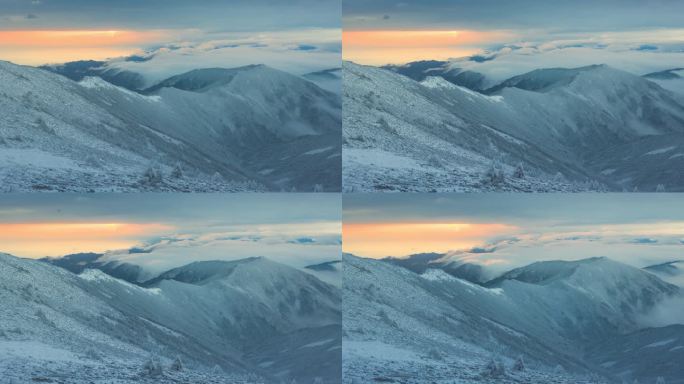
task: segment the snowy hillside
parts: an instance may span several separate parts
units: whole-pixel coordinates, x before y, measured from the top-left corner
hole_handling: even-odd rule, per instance
[[[363,259],[345,254],[344,326],[344,382],[363,382],[372,378],[418,383],[426,382],[557,383],[599,383],[638,379],[642,382],[654,382],[659,375],[671,382],[682,374],[678,369],[659,370],[649,365],[625,371],[624,367],[633,357],[632,351],[617,353],[611,343],[642,330],[638,319],[662,301],[680,295],[679,289],[641,270],[603,258],[564,263],[535,264],[520,269],[484,286],[456,278],[439,269],[429,269],[419,274],[386,261]],[[653,354],[650,358],[665,363],[678,354],[676,348],[672,354]],[[524,370],[515,369],[518,360],[524,361]],[[615,368],[605,362],[609,355],[615,362]]]
[[[109,260],[104,257],[104,254],[92,253],[80,253],[78,254],[72,254],[61,257],[47,257],[38,260],[58,266],[74,273],[79,274],[87,269],[97,269],[111,276],[125,281],[131,283],[141,283],[151,278],[150,273],[144,270],[141,266],[116,260]]]
[[[340,288],[342,287],[342,260],[334,260],[332,261],[326,262],[318,264],[306,266],[303,270],[308,273],[312,274],[321,280]]]
[[[117,383],[160,382],[154,366],[161,364],[164,378],[169,382],[179,379],[195,382],[240,383],[276,382],[294,379],[310,382],[319,377],[326,383],[339,382],[340,351],[340,297],[337,289],[295,269],[261,258],[230,262],[193,263],[142,286],[128,283],[95,270],[85,270],[79,275],[46,263],[0,255],[1,297],[5,310],[0,315],[0,354],[0,370],[5,377],[22,379],[33,377],[57,380],[61,377],[77,378],[87,382],[117,378]],[[182,361],[184,368],[181,372],[171,369],[176,359]],[[202,278],[185,279],[188,275]]]
[[[302,76],[315,83],[322,88],[337,94],[341,94],[342,82],[342,68],[331,68],[331,69],[309,73]]]
[[[466,70],[456,67],[450,61],[441,61],[429,60],[425,61],[419,61],[408,63],[404,65],[389,65],[381,67],[408,77],[417,81],[422,81],[429,77],[440,77],[453,84],[477,91],[481,91],[485,89],[488,83],[484,75],[477,72]]]
[[[684,286],[684,260],[678,260],[664,263],[645,267],[644,270],[653,273],[662,279],[669,282],[680,286]]]
[[[419,82],[385,69],[362,66],[345,61],[343,68],[345,87],[343,95],[344,157],[343,183],[346,191],[486,191],[490,190],[535,191],[626,190],[654,191],[658,188],[673,191],[684,190],[684,181],[676,170],[684,166],[684,156],[679,156],[677,151],[684,151],[684,98],[644,78],[601,65],[572,69],[544,69],[517,76],[481,93],[454,84],[441,77],[426,77]]]
[[[424,253],[411,255],[404,258],[389,257],[382,260],[401,266],[419,274],[423,273],[430,269],[434,270],[439,269],[452,276],[461,279],[475,283],[483,283],[489,280],[489,273],[483,265],[466,262],[450,257],[446,254],[436,253]]]
[[[302,78],[260,65],[231,69],[199,70],[173,77],[143,92],[135,92],[115,86],[99,77],[84,77],[79,83],[45,70],[0,62],[0,106],[7,116],[0,124],[0,178],[4,189],[18,191],[56,190],[61,191],[169,191],[318,190],[339,191],[340,157],[340,98]]]

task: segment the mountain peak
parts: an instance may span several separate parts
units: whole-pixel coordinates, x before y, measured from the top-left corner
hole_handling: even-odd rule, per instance
[[[544,285],[549,284],[555,281],[567,278],[574,274],[577,269],[582,265],[588,265],[613,261],[605,257],[592,257],[584,259],[572,261],[557,260],[549,261],[540,261],[518,268],[514,269],[487,283],[488,286],[496,286],[507,280],[514,280],[531,284]]]
[[[214,280],[227,278],[233,274],[240,266],[255,265],[259,268],[264,268],[269,265],[278,264],[263,257],[250,257],[242,259],[229,261],[225,260],[219,260],[197,261],[169,270],[150,280],[142,284],[145,286],[153,286],[165,280],[172,280],[190,284],[203,285]]]
[[[521,75],[515,76],[485,91],[485,93],[491,94],[506,88],[516,88],[538,92],[547,92],[556,88],[568,85],[571,83],[582,73],[602,70],[619,71],[605,64],[596,64],[586,66],[574,68],[565,68],[561,67],[536,69]]]
[[[646,271],[660,273],[671,276],[675,276],[684,273],[684,260],[675,260],[673,261],[667,262],[649,266],[642,268]]]
[[[233,81],[233,79],[241,73],[264,70],[275,70],[263,64],[253,64],[234,68],[206,68],[196,69],[177,75],[170,77],[147,89],[143,92],[148,93],[156,91],[162,88],[175,88],[188,91],[199,92],[218,86],[226,85]]]

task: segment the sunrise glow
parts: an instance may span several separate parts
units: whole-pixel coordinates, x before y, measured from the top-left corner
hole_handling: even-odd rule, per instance
[[[0,223],[0,241],[3,245],[2,251],[24,257],[60,256],[65,254],[81,252],[103,252],[109,250],[130,247],[138,243],[141,237],[168,232],[174,227],[157,223],[118,223]]]
[[[163,31],[107,30],[8,30],[0,32],[0,52],[2,59],[20,64],[35,65],[85,59],[101,60],[108,58],[129,55],[140,50],[141,46],[160,40],[167,36],[169,32]]]
[[[481,45],[497,41],[510,39],[514,36],[508,31],[443,30],[432,31],[428,30],[371,30],[367,31],[352,30],[343,32],[343,53],[344,59],[356,62],[361,64],[378,65],[391,63],[396,64],[425,59],[440,60],[471,55],[481,51]]]
[[[407,256],[413,253],[426,252],[447,252],[453,250],[469,248],[479,245],[487,238],[498,235],[515,231],[516,227],[510,225],[497,223],[419,223],[343,223],[343,251],[365,257]]]

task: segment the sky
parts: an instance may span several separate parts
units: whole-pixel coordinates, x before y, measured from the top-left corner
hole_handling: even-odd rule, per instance
[[[0,59],[27,65],[55,64],[70,61],[91,59],[96,60],[116,59],[111,65],[127,69],[137,69],[141,72],[155,71],[173,74],[199,67],[235,67],[250,64],[265,64],[297,74],[338,67],[341,54],[341,6],[338,0],[297,0],[291,1],[269,0],[207,0],[203,1],[179,0],[123,0],[114,2],[102,0],[0,0]],[[141,56],[146,60],[128,61],[122,59],[133,55]]]
[[[684,251],[684,200],[677,194],[544,194],[536,195],[514,194],[397,194],[393,195],[345,194],[343,205],[343,251],[363,257],[381,258],[389,256],[404,257],[411,254],[427,252],[447,253],[449,259],[475,263],[487,266],[493,274],[542,260],[574,260],[603,256],[638,267],[642,267],[681,259]]]
[[[338,194],[99,194],[95,195],[49,194],[21,195],[10,194],[0,199],[0,252],[28,258],[55,257],[82,252],[106,253],[106,257],[138,264],[153,272],[159,272],[199,260],[234,260],[248,257],[261,256],[296,267],[340,259],[341,224],[340,219],[341,202]]]
[[[400,64],[418,60],[453,60],[458,67],[482,72],[496,80],[501,80],[533,69],[547,67],[576,67],[593,64],[606,64],[641,75],[647,73],[679,67],[684,63],[684,25],[680,16],[684,13],[684,2],[677,0],[579,0],[570,2],[558,0],[521,0],[517,1],[497,0],[343,0],[343,59],[369,65]]]

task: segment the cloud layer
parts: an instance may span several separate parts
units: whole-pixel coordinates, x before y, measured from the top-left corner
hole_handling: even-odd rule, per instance
[[[540,260],[576,260],[592,257],[605,256],[640,268],[678,259],[684,250],[684,202],[675,194],[616,194],[538,195],[534,196],[489,194],[467,195],[344,195],[345,228],[350,225],[364,226],[366,237],[373,237],[376,230],[388,242],[393,237],[396,244],[404,246],[403,252],[388,247],[385,253],[381,247],[368,254],[358,253],[365,257],[402,256],[422,252],[448,253],[447,260],[476,263],[487,266],[493,275]],[[452,231],[439,242],[432,241],[433,231],[428,231],[422,236],[418,222],[427,228],[436,224],[446,227],[454,223],[469,224],[474,228],[497,228],[478,232]],[[412,236],[407,237],[397,232],[387,232],[389,222],[395,226],[412,225]],[[356,252],[349,246],[355,244],[355,231],[344,231],[344,251]]]
[[[0,251],[26,257],[63,256],[65,252],[107,252],[109,257],[128,260],[157,272],[199,260],[231,260],[255,256],[263,256],[298,267],[340,258],[341,239],[340,198],[337,194],[226,194],[212,195],[156,194],[101,194],[89,196],[63,194],[59,195],[10,195],[0,201],[0,241],[5,248]]]

